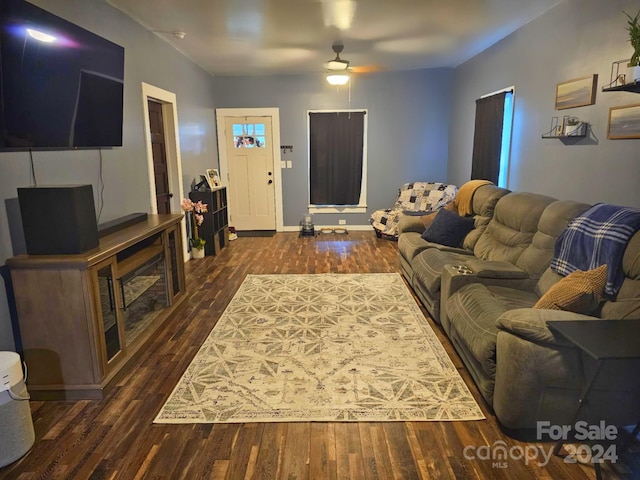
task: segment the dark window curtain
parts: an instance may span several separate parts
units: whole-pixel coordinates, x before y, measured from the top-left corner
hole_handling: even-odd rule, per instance
[[[486,179],[497,185],[500,168],[500,162],[504,113],[504,107],[506,92],[501,93],[476,100],[476,112],[472,164],[471,179]]]
[[[324,112],[322,113],[310,113],[310,204],[315,205],[357,205],[360,199],[363,161],[364,117],[365,112]]]

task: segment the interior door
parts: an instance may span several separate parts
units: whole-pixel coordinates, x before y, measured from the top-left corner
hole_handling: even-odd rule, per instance
[[[162,110],[162,104],[148,99],[149,119],[153,160],[156,195],[157,213],[162,214],[171,213],[171,205],[170,203],[172,195],[169,188],[168,168],[165,143]]]
[[[228,188],[230,216],[229,224],[234,226],[237,230],[275,230],[276,226],[275,211],[275,180],[272,147],[271,143],[272,139],[271,117],[227,117],[226,122],[226,139],[228,174]]]

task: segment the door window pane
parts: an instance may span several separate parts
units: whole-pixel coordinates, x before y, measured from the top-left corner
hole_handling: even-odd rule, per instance
[[[265,125],[261,123],[257,124],[252,124],[246,123],[244,124],[233,124],[234,144],[235,148],[266,148]]]
[[[234,123],[232,128],[233,130],[233,135],[235,136],[239,136],[243,135],[243,125],[241,124],[236,124]]]

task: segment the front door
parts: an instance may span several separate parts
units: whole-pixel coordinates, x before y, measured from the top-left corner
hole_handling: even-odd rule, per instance
[[[157,213],[162,214],[171,213],[171,195],[169,187],[168,168],[165,144],[163,118],[162,113],[162,104],[148,99],[149,119],[150,130],[156,193]]]
[[[229,223],[239,231],[248,230],[275,230],[276,226],[275,211],[275,180],[273,159],[271,117],[226,117],[226,141],[228,173],[228,193],[230,197],[229,206],[230,210]]]

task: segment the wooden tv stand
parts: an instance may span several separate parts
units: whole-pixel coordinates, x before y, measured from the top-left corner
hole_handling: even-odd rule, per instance
[[[100,238],[99,247],[84,253],[72,255],[21,255],[8,259],[14,290],[24,357],[28,370],[27,387],[33,399],[100,399],[108,386],[163,325],[186,297],[180,214],[148,215],[146,220]]]

